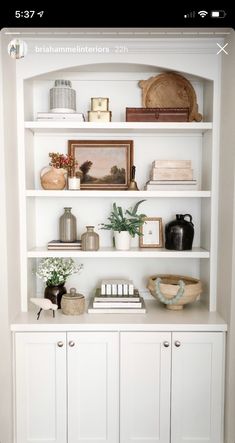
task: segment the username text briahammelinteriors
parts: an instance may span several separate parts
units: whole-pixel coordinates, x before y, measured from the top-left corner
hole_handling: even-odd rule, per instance
[[[95,45],[97,46],[79,46],[81,45],[69,46],[65,47],[59,46],[56,47],[48,45],[42,45],[38,46],[35,46],[35,52],[38,53],[42,53],[46,54],[51,53],[55,53],[53,54],[59,53],[66,54],[66,53],[70,54],[77,53],[108,53],[110,52],[110,48],[105,46],[101,46]]]

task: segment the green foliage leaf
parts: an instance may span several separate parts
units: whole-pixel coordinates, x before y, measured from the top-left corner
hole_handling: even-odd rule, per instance
[[[118,231],[119,232],[124,231],[128,231],[133,238],[136,234],[140,236],[140,228],[144,223],[146,215],[144,214],[137,214],[138,209],[140,204],[146,200],[141,200],[135,204],[134,208],[126,210],[124,214],[122,207],[116,205],[115,201],[112,206],[112,210],[110,215],[108,218],[109,223],[104,223],[100,224],[101,229],[108,230]]]
[[[131,210],[131,215],[133,215],[133,216],[137,214],[137,211],[140,204],[146,200],[142,200],[138,202],[137,202],[132,211]]]

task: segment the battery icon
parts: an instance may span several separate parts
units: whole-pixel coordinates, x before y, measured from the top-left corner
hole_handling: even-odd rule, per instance
[[[226,12],[223,10],[214,10],[216,11],[211,11],[211,17],[214,18],[224,18],[226,16]]]

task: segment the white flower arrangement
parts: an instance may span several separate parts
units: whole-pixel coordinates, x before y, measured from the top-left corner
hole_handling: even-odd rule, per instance
[[[69,276],[73,274],[78,273],[83,269],[83,264],[77,265],[72,258],[67,259],[59,258],[44,258],[39,262],[38,269],[36,275],[40,278],[45,282],[46,282],[46,286],[52,286],[63,285],[66,281]]]

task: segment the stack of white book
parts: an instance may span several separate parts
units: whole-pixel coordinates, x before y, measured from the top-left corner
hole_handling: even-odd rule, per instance
[[[88,313],[145,313],[146,311],[143,298],[139,294],[138,290],[134,289],[133,282],[126,280],[105,280],[101,282],[101,287],[96,289],[95,296],[90,300],[90,304],[88,308]]]
[[[193,180],[193,170],[191,166],[191,160],[155,160],[152,164],[150,179],[146,184],[145,190],[176,190],[191,189],[195,190],[198,189],[197,180]]]
[[[37,120],[43,121],[47,120],[52,121],[74,121],[81,122],[85,121],[85,117],[83,113],[73,112],[75,113],[68,113],[50,112],[38,112],[37,115]]]

